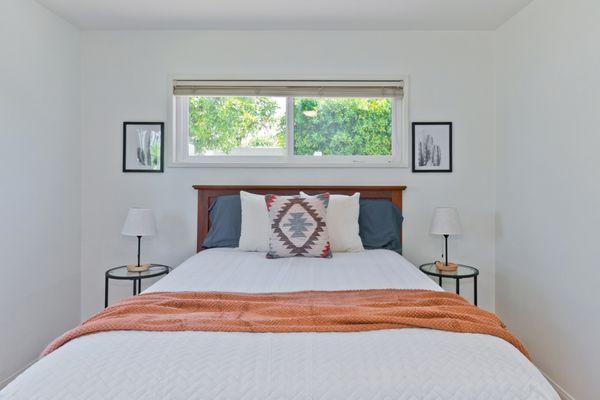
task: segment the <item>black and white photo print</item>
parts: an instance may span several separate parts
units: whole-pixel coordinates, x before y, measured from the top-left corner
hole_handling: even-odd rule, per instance
[[[160,122],[123,122],[123,172],[163,172],[164,150],[164,123]]]
[[[452,122],[413,122],[412,127],[412,172],[452,172]]]

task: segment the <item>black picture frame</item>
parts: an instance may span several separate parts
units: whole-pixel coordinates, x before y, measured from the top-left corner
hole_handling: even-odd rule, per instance
[[[452,155],[453,151],[452,138],[452,122],[412,122],[412,172],[417,173],[449,173],[453,171],[453,162]],[[425,166],[417,165],[417,147],[421,142],[420,137],[416,136],[423,134],[418,131],[419,127],[423,127],[426,126],[430,126],[435,127],[446,126],[448,131],[441,134],[447,134],[447,139],[443,144],[443,150],[441,150],[440,144],[436,145],[438,152],[445,151],[448,157],[447,167],[441,166],[438,168],[432,167],[431,165]],[[440,154],[440,158],[442,158],[444,154]],[[440,134],[438,131],[438,137]]]
[[[139,122],[125,121],[123,124],[123,159],[122,172],[162,173],[164,172],[164,122]],[[159,141],[160,145],[159,168],[132,168],[128,163],[128,150],[127,146],[128,138],[128,127],[133,126],[141,126],[139,125],[155,126],[159,129],[160,135],[160,139]],[[138,147],[137,151],[139,151]]]

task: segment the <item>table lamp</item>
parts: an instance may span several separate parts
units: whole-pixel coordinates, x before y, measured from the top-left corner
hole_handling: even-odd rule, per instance
[[[430,229],[431,234],[444,236],[445,242],[445,262],[437,261],[436,266],[439,270],[446,271],[457,271],[457,264],[448,262],[448,237],[451,235],[458,235],[462,233],[462,229],[458,212],[455,208],[449,207],[437,207],[434,211]]]
[[[130,208],[126,219],[122,229],[122,235],[129,236],[136,236],[138,240],[137,257],[137,265],[128,265],[128,271],[133,272],[142,272],[148,270],[151,264],[140,264],[140,254],[141,238],[144,236],[152,236],[156,234],[156,224],[154,215],[152,209]]]

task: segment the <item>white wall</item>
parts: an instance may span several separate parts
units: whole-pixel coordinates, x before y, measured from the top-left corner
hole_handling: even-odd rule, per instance
[[[459,207],[464,225],[465,236],[450,243],[456,261],[477,265],[481,268],[480,304],[489,309],[494,308],[494,183],[494,159],[493,32],[149,32],[83,32],[83,168],[82,317],[86,317],[103,306],[103,272],[107,267],[134,261],[136,239],[122,237],[119,232],[129,206],[153,207],[157,213],[159,236],[142,240],[145,260],[176,265],[195,253],[196,195],[192,184],[363,184],[370,185],[405,184],[405,255],[415,263],[427,262],[442,254],[442,241],[427,234],[432,211],[435,206],[448,205]],[[295,75],[410,74],[410,116],[413,121],[454,121],[454,174],[412,174],[409,169],[235,169],[167,168],[164,174],[122,174],[121,169],[122,145],[122,122],[126,120],[167,120],[167,78],[169,74],[226,74]],[[132,292],[130,286],[114,284],[113,301]],[[464,293],[471,296],[471,283],[464,282]]]
[[[3,0],[0,4],[0,127],[1,135],[0,158],[0,211],[0,383],[37,357],[43,348],[54,338],[78,323],[80,315],[80,197],[81,193],[80,174],[80,44],[78,31],[31,0]]]
[[[600,334],[597,251],[599,247],[597,226],[600,222],[600,191],[598,162],[600,158],[600,50],[600,2],[593,0],[537,0],[505,25],[497,32],[497,171],[496,308],[501,317],[530,350],[536,363],[576,399],[599,398],[600,347],[597,342]]]

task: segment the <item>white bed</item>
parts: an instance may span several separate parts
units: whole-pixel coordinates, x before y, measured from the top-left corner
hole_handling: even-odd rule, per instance
[[[400,329],[351,333],[254,333],[117,331],[95,334],[78,338],[40,360],[0,392],[0,399],[55,400],[84,399],[167,399],[280,400],[427,399],[483,400],[554,399],[560,398],[532,363],[509,343],[493,336],[420,329]],[[437,285],[401,256],[389,250],[372,250],[359,253],[338,253],[331,259],[294,258],[266,260],[264,253],[249,253],[231,249],[214,249],[198,253],[146,291],[195,291],[286,292],[291,291],[384,288],[414,288],[441,290]]]

